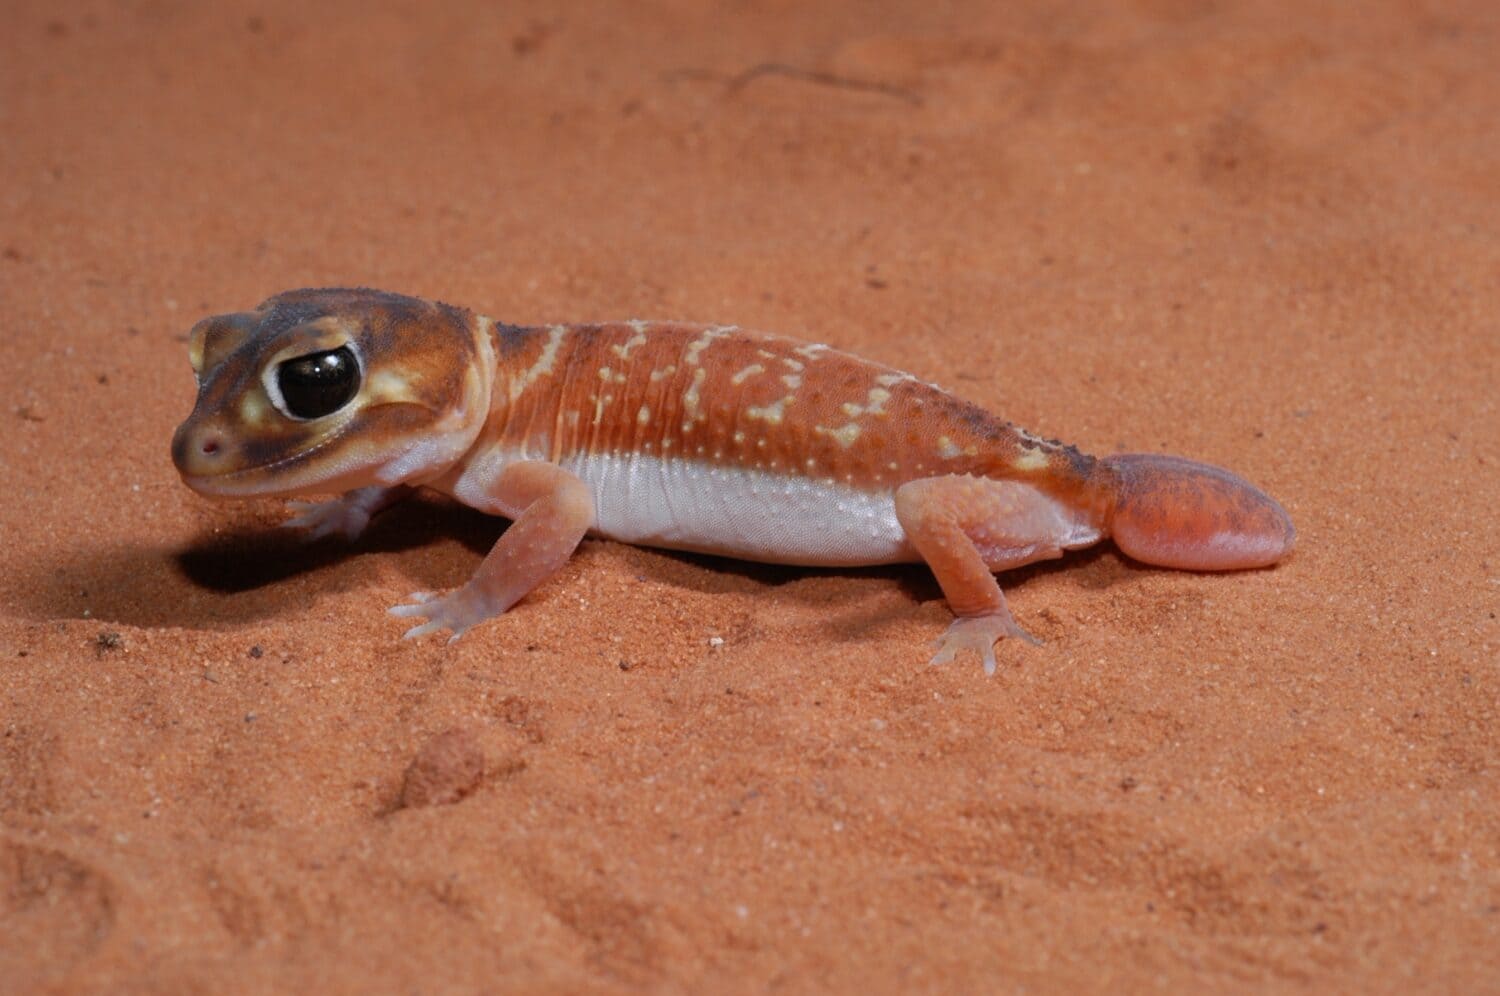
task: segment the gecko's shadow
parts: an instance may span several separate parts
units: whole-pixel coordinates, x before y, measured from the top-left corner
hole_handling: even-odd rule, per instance
[[[248,527],[228,534],[201,537],[172,557],[183,576],[194,584],[216,593],[235,594],[256,590],[296,576],[335,567],[369,553],[397,553],[423,547],[439,539],[454,539],[476,554],[485,554],[504,530],[505,522],[453,503],[419,497],[407,501],[377,517],[355,543],[334,537],[311,541],[293,529]]]
[[[942,597],[942,592],[929,570],[917,563],[856,567],[815,567],[760,563],[713,555],[652,548],[654,554],[700,568],[715,575],[730,574],[761,586],[778,587],[792,582],[821,577],[866,577],[890,579],[914,599],[925,600]],[[1106,544],[1084,550],[1067,552],[1062,558],[1033,564],[996,575],[1005,590],[1018,587],[1032,579],[1065,570],[1075,571],[1113,553],[1123,568],[1083,586],[1093,588],[1108,587],[1133,568]],[[723,590],[723,584],[705,580],[699,584],[686,579],[682,585],[697,591],[708,592]]]
[[[400,566],[418,588],[442,588],[463,580],[449,572],[444,558],[424,555],[421,549],[440,539],[457,540],[463,547],[482,555],[504,529],[504,522],[441,500],[418,497],[378,517],[357,543],[332,538],[310,542],[299,532],[279,528],[264,515],[226,531],[205,532],[180,549],[129,541],[90,549],[3,579],[9,597],[36,621],[84,619],[146,627],[226,628],[284,615],[288,597],[278,583],[314,575],[319,592],[339,592],[365,587],[373,577],[368,552],[408,553]]]
[[[693,592],[718,595],[733,591],[765,592],[775,599],[820,608],[819,630],[851,639],[874,632],[904,617],[904,613],[892,613],[890,602],[879,595],[883,586],[869,586],[868,592],[850,595],[846,586],[833,600],[820,580],[876,579],[895,586],[913,606],[943,598],[943,593],[930,571],[921,563],[839,568],[767,564],[691,552],[623,547],[639,579]],[[1107,544],[1065,554],[1062,558],[1033,564],[997,575],[1004,592],[1021,589],[1035,579],[1061,572],[1078,573],[1083,588],[1105,589],[1141,570],[1121,557]]]
[[[87,619],[139,626],[171,626],[201,629],[229,628],[283,615],[289,600],[280,583],[315,576],[318,593],[351,591],[371,584],[374,560],[363,556],[368,553],[402,554],[399,567],[417,589],[440,590],[462,584],[509,523],[441,498],[418,496],[380,515],[355,544],[333,538],[310,542],[298,532],[278,528],[264,520],[225,532],[205,533],[177,551],[131,542],[100,550],[11,579],[11,594],[39,620]],[[830,609],[824,624],[836,631],[867,631],[891,620],[888,602],[860,597],[831,601],[818,579],[880,578],[897,586],[914,604],[943,597],[930,572],[918,564],[860,568],[815,568],[757,563],[701,554],[610,545],[639,579],[672,589],[705,593],[772,591],[776,598]],[[1007,592],[1059,570],[1079,571],[1084,587],[1105,587],[1136,571],[1121,559],[1101,553],[1099,547],[1001,574],[1001,584]],[[437,556],[423,550],[444,539],[457,541],[469,554]]]

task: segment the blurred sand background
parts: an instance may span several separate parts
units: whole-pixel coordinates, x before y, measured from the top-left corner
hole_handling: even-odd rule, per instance
[[[0,49],[0,992],[451,991],[1500,991],[1500,523],[1500,9],[1493,3],[947,2],[335,3],[7,2]],[[415,589],[461,584],[504,525],[434,499],[389,513],[358,546],[297,543],[275,502],[214,505],[178,484],[166,444],[193,399],[184,333],[203,314],[242,309],[288,287],[347,283],[437,297],[520,323],[649,317],[736,323],[833,343],[937,381],[1025,426],[1096,452],[1173,452],[1232,467],[1281,499],[1299,524],[1298,554],[1277,570],[1217,577],[1144,569],[1104,547],[1005,579],[1017,617],[1045,646],[1002,645],[1000,674],[925,665],[949,613],[925,570],[811,571],[744,565],[589,541],[555,580],[457,644],[406,642],[384,609]],[[472,792],[439,805],[446,779]]]

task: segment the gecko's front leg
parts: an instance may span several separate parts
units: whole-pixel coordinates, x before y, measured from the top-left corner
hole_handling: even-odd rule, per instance
[[[376,485],[355,489],[333,500],[321,502],[289,501],[286,507],[296,515],[282,523],[282,527],[306,530],[307,539],[316,539],[336,533],[352,542],[360,536],[376,514],[406,497],[415,489],[404,485],[388,487]]]
[[[466,584],[446,596],[434,597],[422,592],[411,595],[412,604],[397,605],[389,610],[392,615],[428,619],[405,633],[408,639],[445,629],[452,631],[451,642],[473,625],[507,610],[565,563],[594,521],[594,499],[587,486],[579,478],[557,465],[538,461],[526,461],[510,465],[502,471],[489,491],[500,507],[515,511],[514,520]]]

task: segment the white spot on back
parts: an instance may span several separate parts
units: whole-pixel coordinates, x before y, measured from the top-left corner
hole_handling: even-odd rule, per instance
[[[610,347],[611,351],[623,361],[628,361],[631,350],[645,343],[647,339],[645,332],[645,323],[638,320],[628,324],[635,330],[635,334],[623,344],[615,344]]]
[[[683,426],[684,431],[689,431],[695,421],[701,421],[706,417],[699,412],[700,390],[703,383],[706,378],[706,371],[700,367],[695,370],[692,382],[683,396],[683,407],[687,417]]]
[[[843,448],[847,449],[857,440],[861,432],[860,426],[852,422],[837,429],[830,429],[824,426],[816,426],[814,431],[819,434],[829,436]]]
[[[747,406],[744,410],[745,417],[754,420],[762,420],[773,425],[780,424],[784,416],[786,405],[792,400],[791,396],[786,396],[766,406]]]
[[[512,382],[510,394],[512,400],[539,378],[549,375],[553,370],[562,341],[568,330],[562,325],[549,326],[548,338],[536,362],[528,369],[519,382]]]
[[[1044,468],[1049,463],[1047,453],[1040,449],[1029,449],[1024,451],[1014,460],[1013,464],[1018,470],[1032,471]]]
[[[866,415],[885,415],[884,404],[890,397],[890,392],[880,387],[869,389],[865,404],[861,405],[850,403],[843,403],[842,410],[851,418],[857,418]]]
[[[697,365],[700,361],[700,354],[717,339],[725,336],[735,330],[735,326],[713,326],[703,330],[697,339],[687,345],[683,358],[685,363],[689,365]]]
[[[765,368],[762,364],[756,363],[748,366],[735,373],[731,378],[731,383],[736,386],[740,385],[749,378],[765,372]]]
[[[614,400],[614,395],[603,395],[601,396],[596,396],[595,410],[592,424],[596,426],[602,422],[604,409]]]
[[[977,456],[977,448],[972,445],[961,448],[947,436],[940,436],[938,440],[938,455],[944,459],[952,459],[962,456]]]

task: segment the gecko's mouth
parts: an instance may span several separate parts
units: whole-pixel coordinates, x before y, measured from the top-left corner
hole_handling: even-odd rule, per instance
[[[318,485],[350,471],[352,460],[327,459],[326,452],[350,430],[353,421],[346,419],[313,444],[290,445],[284,439],[278,444],[238,444],[231,433],[210,426],[200,427],[185,422],[174,436],[172,448],[173,461],[184,484],[204,496],[225,498],[270,496],[309,492]]]
[[[199,475],[181,474],[181,479],[186,486],[198,494],[212,498],[247,498],[265,495],[266,491],[255,486],[256,481],[235,480],[247,471],[218,475]]]
[[[351,476],[364,477],[359,467],[336,466],[307,473],[313,468],[301,468],[302,473],[292,472],[286,465],[290,460],[271,463],[214,474],[196,474],[179,471],[181,479],[188,488],[203,496],[220,499],[271,497],[340,492],[359,485],[363,481],[349,482]]]

